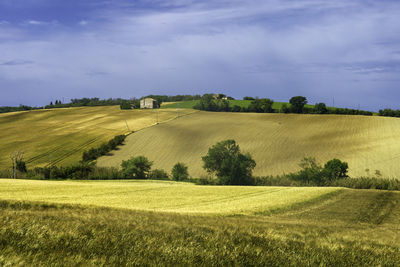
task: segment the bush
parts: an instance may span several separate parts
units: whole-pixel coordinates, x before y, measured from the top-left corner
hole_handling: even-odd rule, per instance
[[[136,157],[132,157],[128,160],[124,161],[122,161],[121,165],[123,177],[125,178],[142,179],[147,179],[149,175],[151,167],[153,163],[143,156],[140,156]]]
[[[220,184],[231,185],[246,185],[251,184],[252,171],[256,165],[250,154],[242,154],[239,147],[234,140],[225,140],[209,148],[207,156],[202,157],[204,164],[203,166],[206,171],[210,173],[215,173],[219,180]]]
[[[160,180],[168,180],[169,178],[169,177],[168,173],[161,169],[155,169],[151,171],[149,175],[149,179]]]
[[[111,151],[117,149],[118,146],[123,144],[124,141],[126,137],[125,135],[117,135],[106,143],[103,143],[100,147],[96,148],[92,148],[87,151],[84,151],[82,155],[82,162],[88,162],[93,161],[102,156],[105,155]]]
[[[184,163],[178,162],[173,167],[171,173],[173,180],[177,181],[181,181],[189,179],[188,168]]]
[[[26,163],[21,159],[20,159],[16,161],[16,170],[20,172],[26,173],[27,172]]]

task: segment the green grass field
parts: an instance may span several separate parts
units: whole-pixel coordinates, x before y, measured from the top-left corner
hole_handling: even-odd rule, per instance
[[[159,122],[167,121],[176,117],[176,112],[172,110],[120,110],[119,106],[102,106],[98,107],[65,108],[46,110],[40,110],[0,114],[0,145],[2,153],[0,155],[0,169],[10,168],[11,164],[10,155],[17,151],[25,152],[24,157],[29,168],[51,164],[64,165],[75,163],[81,159],[82,152],[92,147],[95,147],[119,134],[124,134],[129,132],[127,125],[131,131],[137,131],[155,124],[157,121],[157,115]],[[182,115],[192,112],[191,110],[182,110]]]
[[[97,161],[99,166],[119,166],[121,161],[133,156],[144,155],[154,162],[154,168],[162,168],[169,172],[175,163],[183,162],[189,166],[189,173],[194,177],[199,177],[204,174],[201,157],[206,155],[209,147],[222,140],[235,139],[243,151],[251,153],[257,164],[254,175],[279,175],[299,170],[298,164],[303,157],[316,157],[319,162],[323,163],[334,158],[338,158],[349,163],[349,174],[354,177],[375,175],[376,170],[380,171],[382,177],[400,177],[400,171],[399,159],[400,143],[398,137],[400,133],[400,120],[396,118],[390,118],[371,116],[319,115],[233,113],[198,112],[160,125],[152,127],[131,135],[126,140],[126,144],[112,156],[104,156]]]
[[[293,192],[291,188],[247,187],[207,187],[190,185],[183,183],[148,181],[76,182],[0,180],[0,266],[77,266],[165,265],[174,266],[203,265],[233,266],[397,266],[400,260],[400,193],[387,191],[338,189],[300,188]],[[228,200],[230,212],[220,206]],[[208,207],[204,201],[208,198]]]

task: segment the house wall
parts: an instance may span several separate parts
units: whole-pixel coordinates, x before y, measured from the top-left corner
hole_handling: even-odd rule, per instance
[[[154,108],[155,105],[154,104],[155,101],[151,98],[147,98],[140,100],[140,108],[150,108],[150,109]]]

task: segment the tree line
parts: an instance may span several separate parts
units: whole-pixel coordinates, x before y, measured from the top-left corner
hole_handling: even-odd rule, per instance
[[[370,116],[374,114],[370,111],[342,108],[328,108],[325,103],[318,103],[311,107],[305,106],[308,102],[306,97],[302,96],[294,96],[289,101],[289,105],[283,104],[280,109],[274,109],[273,107],[274,101],[268,98],[255,98],[246,96],[242,100],[252,100],[248,106],[231,105],[228,97],[224,98],[219,98],[214,94],[204,94],[201,98],[198,104],[194,106],[195,109],[208,111],[221,112],[241,112],[264,113],[286,113],[309,114],[335,114],[358,115],[365,115]]]
[[[379,110],[378,114],[379,116],[394,117],[400,117],[400,110],[386,109],[382,109],[384,110]]]

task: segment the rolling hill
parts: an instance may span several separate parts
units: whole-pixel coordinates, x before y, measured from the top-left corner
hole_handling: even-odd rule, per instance
[[[24,157],[29,168],[37,166],[42,166],[50,164],[65,165],[75,163],[81,159],[82,152],[88,148],[95,147],[117,135],[139,130],[146,127],[153,125],[158,121],[161,122],[175,118],[176,114],[176,110],[120,110],[119,106],[103,106],[99,107],[88,107],[68,108],[50,109],[0,114],[0,145],[1,149],[0,160],[0,170],[8,168],[12,165],[9,156],[16,151],[20,151],[24,152]],[[180,114],[187,114],[193,112],[192,110],[183,110]]]
[[[202,165],[201,157],[207,153],[209,147],[220,141],[227,139],[233,139],[237,141],[243,151],[251,153],[257,164],[254,175],[278,175],[298,170],[298,163],[303,157],[308,156],[316,157],[319,162],[323,163],[333,158],[337,158],[349,162],[350,176],[374,176],[377,169],[382,177],[400,177],[400,166],[397,162],[400,158],[400,120],[393,118],[387,118],[372,116],[320,115],[232,113],[231,113],[198,112],[169,122],[145,129],[129,136],[126,140],[126,144],[119,151],[114,151],[112,156],[104,156],[97,161],[99,166],[119,166],[122,160],[126,160],[132,156],[144,155],[154,162],[153,168],[160,168],[170,171],[173,165],[178,161],[183,162],[189,166],[189,172],[194,178],[205,174]]]

